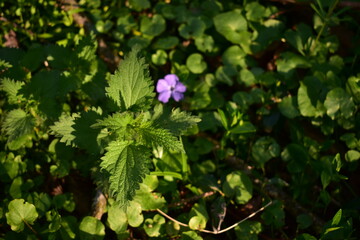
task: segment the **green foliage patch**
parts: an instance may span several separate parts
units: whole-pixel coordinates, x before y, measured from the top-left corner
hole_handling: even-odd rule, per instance
[[[0,239],[218,239],[359,239],[359,203],[360,117],[359,113],[360,93],[359,52],[359,20],[356,1],[325,0],[267,1],[260,0],[234,1],[203,0],[187,1],[183,0],[159,1],[141,0],[119,1],[63,1],[5,0],[0,2],[0,152]],[[183,85],[179,90],[172,81],[158,87],[157,82],[169,74],[175,74]],[[158,98],[159,91],[170,95],[170,101],[164,104]]]

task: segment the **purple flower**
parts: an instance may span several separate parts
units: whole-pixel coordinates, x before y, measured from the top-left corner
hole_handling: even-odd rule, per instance
[[[160,79],[157,83],[156,90],[159,94],[158,98],[160,102],[167,103],[169,100],[171,96],[175,101],[179,102],[178,101],[184,98],[184,92],[186,91],[186,87],[180,82],[178,77],[174,74],[169,74],[164,77],[164,79]]]

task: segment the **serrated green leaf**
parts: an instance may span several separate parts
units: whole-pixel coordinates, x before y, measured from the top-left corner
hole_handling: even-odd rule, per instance
[[[162,128],[158,128],[151,125],[151,122],[147,122],[143,124],[137,130],[138,133],[142,135],[141,136],[140,142],[141,141],[147,146],[161,146],[168,150],[173,150],[178,152],[183,151],[183,147],[181,142],[179,141],[178,137],[174,136],[169,130]]]
[[[145,63],[145,59],[137,57],[139,50],[138,48],[134,48],[125,59],[121,62],[117,71],[115,71],[114,75],[111,75],[109,82],[109,87],[106,88],[107,95],[119,106],[121,110],[126,110],[130,108],[136,107],[140,109],[144,110],[148,109],[150,103],[155,95],[153,91],[154,88],[150,77],[149,76],[148,68]]]
[[[98,42],[96,41],[95,34],[92,34],[88,36],[83,38],[76,47],[76,51],[78,58],[83,59],[87,61],[94,61],[92,60],[96,59],[96,53]]]
[[[5,120],[2,126],[2,128],[5,133],[8,137],[8,142],[11,142],[18,139],[23,136],[29,134],[31,134],[35,125],[35,119],[30,115],[21,109],[17,109],[10,111],[6,116]]]
[[[139,189],[139,184],[148,172],[149,174],[148,164],[150,156],[149,150],[143,146],[137,145],[133,142],[129,141],[112,141],[106,149],[107,150],[106,154],[102,157],[101,168],[110,174],[109,183],[110,181],[110,190],[115,197],[120,206],[127,206],[128,201],[132,200],[136,190]]]
[[[20,92],[19,91],[24,84],[23,82],[13,80],[8,78],[5,78],[1,80],[0,90],[2,90],[6,92],[8,99],[9,103],[12,104],[16,104],[22,101],[24,101],[23,95],[18,93]]]
[[[96,123],[90,126],[93,128],[108,128],[113,131],[117,132],[120,137],[123,134],[119,134],[125,131],[127,126],[134,121],[133,116],[132,114],[128,112],[123,112],[125,113],[116,113],[101,120],[97,120],[97,123]]]
[[[10,202],[8,206],[9,212],[6,213],[7,223],[11,226],[11,230],[19,232],[23,230],[26,223],[32,225],[37,218],[38,214],[34,205],[23,201],[25,200],[23,199],[15,199]]]
[[[29,98],[32,97],[39,102],[39,110],[46,114],[48,117],[55,118],[59,117],[61,113],[62,109],[62,103],[65,99],[66,95],[71,91],[76,89],[80,80],[74,75],[68,72],[64,72],[57,70],[53,70],[49,71],[43,71],[38,73],[31,79],[30,83],[25,85],[23,89],[24,95]]]
[[[184,111],[182,111],[178,108],[171,111],[170,110],[170,109],[163,106],[163,105],[160,104],[155,106],[154,111],[152,118],[156,127],[160,127],[169,130],[173,135],[178,136],[183,132],[190,128],[194,126],[199,122],[202,120],[200,118],[196,116],[192,116],[192,115]]]
[[[57,136],[57,137],[61,137],[60,142],[64,142],[66,145],[70,145],[78,147],[86,150],[90,153],[97,154],[101,151],[98,143],[97,138],[101,130],[92,128],[90,127],[95,124],[98,119],[100,118],[101,110],[93,108],[92,110],[85,112],[79,113],[81,114],[76,113],[71,116],[61,116],[57,122],[52,126],[50,127],[51,133]]]
[[[5,69],[13,67],[11,66],[13,65],[8,62],[2,59],[0,59],[0,70],[4,70]]]
[[[75,135],[73,133],[75,130],[73,126],[75,123],[75,119],[79,117],[79,114],[72,114],[72,116],[62,115],[57,122],[55,122],[53,126],[50,127],[51,131],[51,134],[58,136],[56,137],[61,137],[59,142],[62,142],[66,144],[66,145],[70,145],[75,146],[74,139],[75,139]]]

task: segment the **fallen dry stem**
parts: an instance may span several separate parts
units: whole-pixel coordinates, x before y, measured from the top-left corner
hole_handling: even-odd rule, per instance
[[[253,217],[258,213],[262,211],[272,204],[272,201],[271,201],[264,206],[251,214],[245,218],[226,228],[219,231],[211,231],[204,229],[197,229],[198,231],[211,234],[220,234],[230,230],[234,228],[238,225],[247,220]],[[159,209],[157,209],[158,212],[165,217],[174,222],[182,226],[190,228],[190,226],[186,224],[176,220]]]

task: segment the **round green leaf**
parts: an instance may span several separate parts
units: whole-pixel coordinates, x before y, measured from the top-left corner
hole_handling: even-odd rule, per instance
[[[352,99],[344,89],[340,88],[335,88],[328,92],[324,104],[327,110],[327,114],[330,118],[335,119],[335,117],[339,115],[345,118],[349,118],[354,115],[355,108],[355,104],[354,104]]]
[[[164,226],[165,222],[166,222],[164,217],[158,214],[156,214],[153,219],[148,218],[148,219],[145,220],[144,225],[144,229],[148,236],[153,237],[158,237],[160,234],[161,227]]]
[[[243,204],[249,201],[252,197],[253,188],[252,183],[248,176],[244,173],[239,171],[234,171],[226,176],[226,181],[224,182],[222,187],[225,194],[229,197],[235,197],[235,201],[240,204]]]
[[[256,80],[255,76],[253,72],[245,68],[243,68],[242,70],[241,68],[240,75],[240,83],[245,83],[246,86],[250,86],[256,84],[257,81]]]
[[[235,10],[228,12],[219,14],[213,18],[216,30],[228,40],[233,43],[237,43],[238,44],[243,43],[244,40],[247,32],[247,22],[240,12],[240,10]]]
[[[117,233],[121,233],[125,231],[126,231],[128,225],[126,213],[124,212],[122,208],[121,208],[115,204],[116,205],[111,205],[108,209],[108,215],[107,222],[110,228],[111,229]]]
[[[112,27],[113,26],[113,22],[109,20],[104,21],[100,20],[98,21],[97,21],[95,26],[97,31],[101,33],[105,33],[109,31]]]
[[[222,56],[222,60],[225,65],[230,65],[243,67],[243,68],[247,67],[246,61],[245,60],[246,54],[243,49],[241,49],[238,45],[234,45],[226,49]]]
[[[252,2],[248,4],[247,3],[245,7],[246,13],[246,18],[251,21],[260,21],[261,19],[262,18],[266,16],[266,11],[265,7],[256,2]]]
[[[195,38],[195,44],[198,50],[202,52],[211,52],[213,50],[214,46],[214,39],[209,35],[202,35],[202,36]]]
[[[195,216],[191,218],[189,222],[189,227],[194,230],[205,229],[206,225],[206,219],[203,218],[199,216]]]
[[[198,18],[191,18],[186,22],[188,23],[181,24],[179,27],[179,34],[186,39],[199,37],[200,36],[203,34],[206,28],[206,25],[202,19]]]
[[[6,213],[7,223],[10,225],[12,230],[15,231],[19,232],[23,230],[25,224],[30,224],[32,225],[37,218],[38,214],[34,205],[26,202],[25,203],[24,199],[14,199],[9,203],[8,208],[9,211]]]
[[[128,220],[129,225],[133,227],[137,227],[141,225],[141,224],[144,220],[144,217],[142,213],[142,209],[141,205],[138,202],[132,201],[126,210],[126,213]]]
[[[160,15],[156,14],[150,18],[146,17],[144,17],[141,19],[140,26],[140,31],[144,34],[151,36],[155,36],[159,35],[164,31],[166,27],[166,23],[164,18]]]
[[[200,74],[204,72],[207,67],[207,65],[205,61],[204,60],[202,55],[198,53],[194,53],[189,56],[186,61],[186,65],[191,72],[195,74]]]
[[[348,150],[350,151],[346,152],[345,157],[346,161],[350,162],[359,160],[360,158],[360,152],[359,152],[355,150]]]
[[[105,234],[105,227],[101,221],[94,217],[90,216],[85,216],[87,217],[84,217],[80,224],[79,228],[80,232],[80,239],[85,240],[99,240],[104,238]]]
[[[156,65],[164,65],[166,63],[167,59],[167,53],[163,50],[157,50],[156,53],[152,54],[151,58],[152,62]]]
[[[254,160],[263,168],[265,163],[268,161],[272,158],[279,156],[280,152],[280,147],[277,143],[275,139],[271,138],[271,137],[266,136],[258,139],[255,143],[252,148],[252,155]]]
[[[280,103],[278,105],[280,112],[286,117],[292,119],[300,115],[300,113],[297,107],[297,100],[296,98],[291,96],[286,96],[288,97],[284,97]]]

